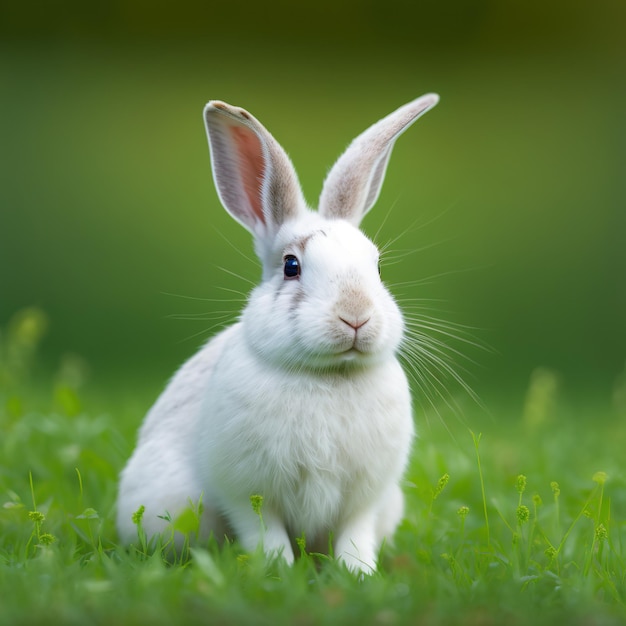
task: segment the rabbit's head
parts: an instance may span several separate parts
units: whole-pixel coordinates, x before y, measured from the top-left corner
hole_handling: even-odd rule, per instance
[[[404,328],[401,312],[379,277],[379,253],[376,247],[357,227],[377,199],[394,142],[418,117],[437,103],[438,96],[430,94],[409,103],[375,124],[353,141],[328,174],[321,194],[318,212],[313,212],[307,207],[294,168],[285,152],[268,131],[247,111],[216,101],[208,103],[204,111],[214,177],[219,196],[226,210],[253,234],[257,253],[263,265],[263,281],[253,292],[242,315],[243,329],[249,345],[268,362],[291,369],[335,370],[340,368],[359,367],[387,358],[395,352],[402,340]]]

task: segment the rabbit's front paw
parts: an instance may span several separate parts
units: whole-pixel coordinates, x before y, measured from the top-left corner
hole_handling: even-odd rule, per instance
[[[336,549],[337,558],[346,565],[349,570],[356,574],[367,575],[373,574],[376,570],[376,562],[373,537],[372,533],[365,533],[360,535],[345,533],[337,542]]]
[[[289,565],[294,564],[294,553],[288,536],[286,530],[282,527],[273,527],[265,530],[262,540],[264,553],[270,558],[281,558]]]

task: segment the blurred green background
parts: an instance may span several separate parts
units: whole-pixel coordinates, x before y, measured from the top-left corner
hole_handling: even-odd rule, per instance
[[[315,204],[326,171],[353,136],[401,104],[431,90],[440,93],[442,102],[397,142],[381,197],[363,227],[381,243],[397,238],[395,251],[422,250],[384,268],[384,277],[400,299],[437,298],[442,318],[479,328],[473,334],[494,349],[492,353],[463,348],[473,360],[468,380],[488,405],[502,396],[521,399],[533,370],[541,366],[557,372],[566,396],[576,401],[597,395],[607,402],[626,362],[626,2],[606,0],[591,3],[497,0],[430,2],[411,1],[228,3],[179,1],[42,2],[27,1],[0,4],[0,327],[25,306],[39,306],[50,320],[41,364],[53,369],[67,352],[84,358],[96,382],[117,379],[130,388],[141,379],[158,387],[221,321],[220,312],[235,314],[240,307],[227,288],[246,293],[260,272],[250,261],[251,237],[222,210],[213,186],[201,112],[206,101],[215,97],[247,108],[263,122],[291,154],[309,202]],[[394,284],[415,280],[424,283],[393,289]]]

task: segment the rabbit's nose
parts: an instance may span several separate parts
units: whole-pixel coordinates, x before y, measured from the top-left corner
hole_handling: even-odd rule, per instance
[[[357,331],[362,327],[369,322],[370,317],[363,320],[358,318],[351,320],[345,318],[340,316],[340,320],[352,328]]]

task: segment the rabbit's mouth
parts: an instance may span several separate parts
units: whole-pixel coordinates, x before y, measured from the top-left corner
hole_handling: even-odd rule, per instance
[[[344,337],[343,341],[337,344],[333,350],[334,354],[342,360],[350,360],[364,356],[366,352],[363,348],[356,332],[354,336],[349,338]]]
[[[349,364],[354,365],[363,364],[369,359],[370,355],[357,347],[353,345],[353,346],[337,354],[338,361],[343,364]]]

